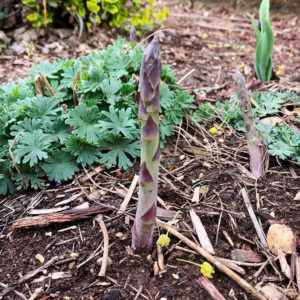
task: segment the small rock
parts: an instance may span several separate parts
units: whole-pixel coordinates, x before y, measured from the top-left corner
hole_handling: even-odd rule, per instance
[[[27,44],[25,43],[29,43],[32,41],[36,41],[38,38],[38,33],[37,29],[33,28],[28,28],[25,26],[15,30],[13,36],[16,42],[21,43],[21,42]]]
[[[25,46],[23,44],[19,44],[14,42],[10,47],[10,50],[11,48],[14,52],[21,53],[26,51],[26,50]]]
[[[106,294],[104,299],[107,300],[114,300],[118,299],[119,295],[119,290],[113,290],[111,291],[107,294]]]
[[[171,293],[169,287],[166,286],[164,289],[165,293],[166,296],[169,297],[171,296]]]
[[[57,28],[59,29],[51,29],[50,32],[54,35],[60,38],[61,39],[65,39],[71,37],[73,33],[73,30],[71,29],[61,28]]]
[[[101,257],[97,260],[97,264],[101,265],[102,263],[103,258]],[[111,258],[109,256],[108,258],[108,266],[112,264],[113,262]]]

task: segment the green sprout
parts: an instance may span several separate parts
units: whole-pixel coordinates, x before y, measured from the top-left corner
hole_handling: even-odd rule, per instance
[[[269,0],[263,0],[260,7],[260,23],[261,31],[255,23],[254,17],[252,20],[252,25],[255,32],[257,38],[256,57],[255,56],[256,73],[258,78],[265,82],[269,81],[271,79],[272,71],[272,60],[271,56],[273,47],[274,39],[272,28],[270,22],[269,13],[269,9],[270,5]]]

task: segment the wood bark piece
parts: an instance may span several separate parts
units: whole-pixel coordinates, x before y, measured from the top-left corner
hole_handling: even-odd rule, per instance
[[[296,262],[296,280],[298,287],[299,292],[300,290],[300,257],[297,257]]]
[[[99,205],[91,208],[83,209],[75,209],[67,210],[63,212],[31,217],[24,218],[16,221],[13,225],[13,229],[19,228],[42,227],[48,226],[55,223],[63,223],[78,220],[89,218],[92,215],[109,211],[113,210],[116,208]]]
[[[103,277],[105,277],[108,263],[108,259],[109,243],[109,238],[108,234],[107,229],[103,220],[102,215],[98,215],[95,219],[99,224],[101,228],[103,236],[104,243],[103,252],[102,262],[100,271],[98,275],[98,276]]]
[[[192,210],[190,210],[190,214],[193,225],[196,230],[199,241],[202,247],[207,251],[212,254],[215,254],[213,247],[209,239],[205,229],[200,219],[196,213]]]
[[[258,236],[262,245],[266,248],[268,247],[267,244],[266,240],[265,235],[257,219],[255,214],[248,196],[248,194],[245,188],[242,188],[241,191],[242,196],[249,214],[254,226]]]
[[[159,220],[157,220],[157,222],[158,226],[167,231],[169,230],[169,233],[173,235],[179,239],[191,248],[201,255],[211,263],[214,265],[221,271],[227,275],[236,282],[243,288],[250,293],[251,293],[254,298],[260,300],[268,300],[266,297],[250,284],[248,283],[238,275],[229,268],[222,263],[218,258],[214,256],[209,253],[204,249],[195,243],[190,240],[186,237],[173,228],[171,226],[169,229],[169,225]]]
[[[287,262],[286,257],[286,255],[279,247],[278,252],[278,257],[281,269],[283,273],[287,278],[291,280],[293,279],[291,275],[291,269]]]
[[[236,261],[247,262],[257,263],[265,261],[262,255],[254,251],[248,251],[239,249],[235,249],[231,251],[231,259]]]
[[[196,279],[196,282],[209,293],[211,297],[215,300],[226,300],[223,296],[210,280],[207,277],[203,276],[199,277],[201,278]]]
[[[126,195],[122,203],[118,212],[118,214],[124,213],[125,212],[130,200],[135,189],[138,181],[139,177],[138,175],[135,175],[133,179]]]
[[[0,299],[4,299],[3,297],[11,291],[17,286],[22,283],[35,276],[39,273],[43,271],[45,269],[49,267],[59,260],[58,256],[56,256],[52,258],[47,262],[43,265],[36,269],[32,271],[23,276],[16,281],[8,285],[4,290],[0,292]]]
[[[262,287],[261,290],[265,296],[269,299],[276,300],[288,300],[288,298],[286,297],[279,291],[273,286],[269,284],[267,285]]]

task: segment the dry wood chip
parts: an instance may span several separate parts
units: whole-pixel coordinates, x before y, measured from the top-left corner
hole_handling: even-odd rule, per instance
[[[231,259],[234,260],[244,262],[248,262],[257,263],[262,262],[264,261],[264,257],[260,254],[254,251],[250,251],[238,249],[235,249],[231,251]]]

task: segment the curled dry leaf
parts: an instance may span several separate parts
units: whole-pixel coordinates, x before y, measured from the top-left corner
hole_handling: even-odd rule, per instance
[[[267,241],[269,250],[275,255],[277,256],[278,254],[278,249],[280,249],[286,253],[289,254],[293,253],[292,252],[293,244],[293,240],[294,236],[292,231],[288,226],[280,224],[274,224],[270,226],[267,236]]]

